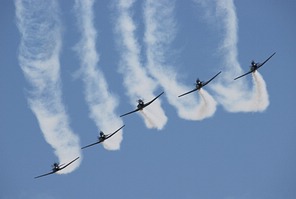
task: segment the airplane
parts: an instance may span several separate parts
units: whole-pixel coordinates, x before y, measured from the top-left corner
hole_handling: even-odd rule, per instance
[[[114,132],[110,134],[106,135],[101,131],[100,132],[100,136],[98,136],[98,141],[89,145],[83,147],[80,149],[84,149],[86,148],[100,143],[103,142],[111,137],[124,127],[126,125],[124,125],[122,126]]]
[[[66,165],[57,163],[54,163],[52,166],[52,171],[48,173],[35,177],[35,179],[38,178],[43,177],[48,175],[53,174],[61,170],[62,170],[71,164],[78,159],[80,158],[78,157],[76,158],[67,164]]]
[[[142,110],[147,106],[149,105],[163,94],[165,92],[163,92],[161,93],[153,99],[147,103],[143,103],[145,102],[141,99],[138,100],[138,102],[137,109],[134,110],[130,112],[126,113],[122,115],[119,116],[122,117],[138,111]]]
[[[200,89],[205,86],[209,83],[221,73],[221,71],[218,73],[213,77],[209,80],[205,82],[201,81],[198,79],[197,78],[195,86],[196,88],[192,90],[178,96],[179,97],[181,97],[188,94]]]
[[[244,76],[256,71],[257,70],[262,66],[275,54],[277,53],[275,51],[271,56],[266,59],[263,63],[256,63],[254,60],[251,62],[250,71],[242,75],[235,78],[234,80],[236,80]]]

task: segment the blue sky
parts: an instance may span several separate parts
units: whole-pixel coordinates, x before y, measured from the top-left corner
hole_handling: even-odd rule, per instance
[[[0,173],[0,198],[10,199],[15,198],[151,198],[256,199],[296,198],[295,143],[296,139],[295,102],[295,37],[296,33],[295,14],[296,3],[292,1],[218,1],[209,2],[201,0],[189,1],[106,1],[25,1],[1,1],[0,22],[1,26],[0,37],[0,89],[1,95],[0,108],[0,152],[2,165]],[[79,160],[61,173],[38,179],[33,178],[50,170],[50,165],[56,161],[65,163],[79,156]],[[148,101],[163,91],[164,95],[141,112],[120,119],[119,115],[134,109],[139,97]],[[81,151],[80,147],[94,142],[100,130],[110,134],[123,124],[127,125],[118,134],[102,144]],[[255,74],[233,81],[236,76],[248,71],[251,60],[262,62],[273,52],[277,53]],[[176,96],[194,88],[195,79],[208,80],[219,71],[223,73],[200,91],[181,98]]]

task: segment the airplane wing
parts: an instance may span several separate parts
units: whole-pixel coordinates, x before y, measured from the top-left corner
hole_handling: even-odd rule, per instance
[[[144,105],[144,107],[148,106],[149,105],[163,94],[165,92],[163,92],[161,93],[149,102]]]
[[[257,67],[257,69],[264,65],[270,58],[276,54],[276,52],[274,52],[271,56],[266,59],[263,63],[259,63],[261,64]]]
[[[105,140],[110,138],[111,137],[124,127],[126,125],[124,125],[122,126],[114,132],[113,133],[108,135]]]
[[[209,83],[218,76],[221,72],[222,71],[219,72],[213,77],[202,85],[200,88],[196,88],[192,90],[178,96],[179,97],[181,97],[188,94],[193,92],[203,87]]]
[[[126,125],[124,125],[122,126],[114,132],[112,134],[106,135],[108,136],[104,139],[91,144],[83,147],[80,149],[84,149],[89,147],[100,143],[106,140],[107,139],[109,139],[111,137],[124,127]]]
[[[126,113],[122,115],[119,116],[122,117],[130,114],[136,112],[140,110],[140,108],[138,108],[130,112]]]
[[[104,141],[105,140],[101,140],[96,142],[83,147],[80,149],[84,149],[89,147],[100,143]]]
[[[38,178],[46,176],[52,174],[56,173],[56,171],[51,171],[51,172],[41,175],[40,175],[36,177],[34,177],[35,179]]]
[[[149,105],[163,94],[165,92],[163,92],[161,93],[149,102],[143,105],[145,106],[142,108],[138,108],[130,112],[126,113],[122,115],[119,116],[122,117],[130,114],[138,111],[144,108]]]
[[[251,73],[254,71],[250,71],[242,75],[235,78],[233,79],[236,80]]]
[[[80,158],[78,157],[76,158],[64,166],[59,169],[60,170],[61,170],[65,168],[71,164],[78,159]]]
[[[206,82],[204,83],[202,87],[203,87],[209,83],[218,76],[221,72],[220,70],[220,72],[216,74],[216,75]]]
[[[261,64],[257,67],[256,71],[257,70],[267,62],[270,58],[276,54],[276,52],[275,52],[270,56],[262,63],[259,63]],[[253,72],[255,71],[250,71],[240,76],[235,78],[234,80],[238,79]]]
[[[78,157],[76,158],[64,166],[55,171],[52,171],[48,173],[34,177],[35,179],[38,178],[53,174],[60,170],[61,170],[65,168],[71,164],[78,159],[80,158]]]
[[[197,88],[196,88],[192,90],[178,96],[179,97],[181,97],[188,94],[193,92],[199,89]]]

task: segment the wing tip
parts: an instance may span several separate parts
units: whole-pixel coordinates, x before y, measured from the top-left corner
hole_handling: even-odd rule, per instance
[[[120,115],[120,117],[123,117],[127,115],[128,114],[124,114]]]
[[[89,147],[93,145],[93,144],[89,145],[88,145],[81,148],[81,150]]]

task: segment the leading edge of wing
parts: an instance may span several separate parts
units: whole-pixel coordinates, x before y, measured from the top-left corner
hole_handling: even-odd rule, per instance
[[[257,69],[264,65],[270,58],[276,54],[276,52],[275,52],[270,56],[262,63],[260,65]]]
[[[162,95],[164,92],[164,91],[161,93],[149,102],[145,104],[145,107],[149,105]]]
[[[65,168],[71,164],[78,159],[80,158],[78,157],[76,158],[64,166],[59,169],[60,170],[61,170]]]
[[[204,84],[203,87],[209,83],[219,75],[222,71],[219,72],[213,77]]]
[[[192,90],[178,96],[179,97],[181,97],[193,92],[199,89],[197,88],[196,88]]]
[[[83,147],[80,149],[84,149],[97,144],[101,143],[103,140],[98,141],[96,142]]]
[[[124,127],[126,125],[124,125],[122,126],[114,132],[112,134],[108,135],[108,137],[104,140],[106,140],[113,136],[114,135]]]
[[[51,172],[44,174],[34,177],[35,179],[49,175],[56,173],[56,171],[51,171]]]
[[[249,74],[253,72],[254,71],[250,71],[242,75],[235,78],[233,79],[236,80]]]
[[[130,112],[126,113],[122,115],[119,116],[121,117],[131,114],[140,110],[140,108],[138,108]]]

